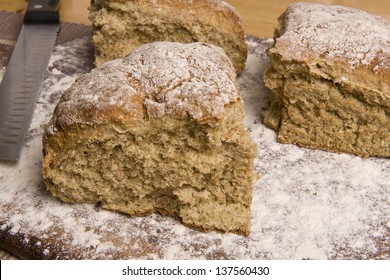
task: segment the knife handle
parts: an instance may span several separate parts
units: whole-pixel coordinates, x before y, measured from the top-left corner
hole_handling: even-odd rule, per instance
[[[26,11],[24,19],[24,23],[53,23],[60,24],[60,19],[58,10],[59,8],[60,0],[30,0]]]

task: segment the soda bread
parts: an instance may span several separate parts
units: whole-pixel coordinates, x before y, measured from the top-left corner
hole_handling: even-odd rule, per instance
[[[90,17],[93,29],[93,41],[95,48],[96,66],[109,60],[126,56],[139,45],[157,41],[170,41],[186,43],[195,42],[207,42],[222,47],[232,61],[238,75],[244,69],[247,55],[247,47],[240,17],[234,8],[223,1],[216,0],[91,0]]]
[[[79,78],[62,96],[44,133],[43,140],[43,176],[47,187],[53,195],[66,202],[75,203],[101,203],[103,208],[135,215],[143,215],[155,212],[167,214],[182,220],[184,224],[206,231],[213,230],[249,235],[253,178],[253,161],[256,155],[256,147],[243,125],[244,111],[236,80],[236,74],[230,60],[221,48],[205,43],[184,44],[171,42],[156,42],[140,46],[127,57],[108,62]]]
[[[306,147],[322,149],[327,151],[351,153],[364,157],[373,156],[390,157],[390,23],[380,18],[355,9],[338,6],[328,6],[310,3],[297,3],[289,6],[285,13],[281,15],[275,33],[275,44],[269,51],[271,65],[264,77],[266,85],[273,91],[271,107],[264,117],[265,123],[278,131],[277,140],[284,143],[293,143]]]

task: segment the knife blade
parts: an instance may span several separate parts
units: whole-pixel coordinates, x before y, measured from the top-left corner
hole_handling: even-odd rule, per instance
[[[0,87],[0,160],[13,161],[18,161],[22,147],[30,125],[42,81],[48,65],[52,50],[54,46],[60,26],[60,20],[58,11],[60,0],[30,0],[26,10],[22,27],[11,57],[5,71]]]

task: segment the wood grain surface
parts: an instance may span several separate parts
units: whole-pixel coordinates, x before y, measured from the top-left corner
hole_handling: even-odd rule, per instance
[[[246,33],[252,35],[262,37],[271,37],[278,17],[285,9],[288,4],[298,1],[284,0],[225,0],[237,9],[242,17]],[[383,17],[390,21],[390,1],[376,0],[367,1],[363,0],[321,0],[319,1],[310,1],[332,5],[343,5],[358,8]],[[78,23],[89,24],[88,15],[88,7],[91,0],[67,0],[61,2],[61,9],[60,7],[61,19],[64,21]],[[2,0],[0,3],[0,10],[23,12],[27,2],[26,0]]]

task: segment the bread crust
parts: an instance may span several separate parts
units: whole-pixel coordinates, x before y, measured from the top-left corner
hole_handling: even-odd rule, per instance
[[[382,18],[353,8],[338,6],[329,6],[311,3],[297,3],[290,5],[287,9],[279,18],[278,26],[275,31],[275,46],[270,49],[270,53],[279,57],[284,61],[295,61],[306,64],[313,72],[326,78],[341,82],[341,77],[359,85],[364,85],[382,91],[390,98],[390,42],[390,23]]]
[[[187,44],[164,42],[157,42],[140,46],[137,50],[125,58],[112,61],[78,78],[75,84],[65,92],[55,110],[47,131],[49,133],[53,133],[55,129],[65,128],[74,124],[99,124],[107,122],[118,122],[138,124],[146,120],[167,115],[174,119],[186,119],[190,117],[200,122],[206,120],[210,121],[222,118],[225,105],[235,102],[243,102],[238,92],[234,69],[231,62],[221,48],[207,43],[199,43]],[[189,95],[181,96],[181,90]],[[211,74],[206,77],[205,72]],[[199,76],[203,80],[196,80]],[[161,60],[163,56],[165,60]]]
[[[241,18],[234,7],[224,1],[218,0],[129,0],[91,0],[92,5],[98,5],[102,6],[106,5],[114,7],[116,3],[117,4],[125,4],[131,2],[141,5],[147,5],[153,8],[155,5],[171,7],[175,9],[183,10],[186,9],[196,9],[204,7],[208,9],[211,8],[215,12],[223,12],[227,17],[231,17],[241,25],[242,25]]]

